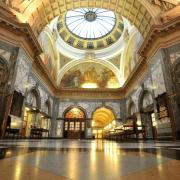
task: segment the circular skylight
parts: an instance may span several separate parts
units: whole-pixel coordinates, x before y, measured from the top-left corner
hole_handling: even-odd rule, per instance
[[[78,9],[75,9],[67,12],[66,17],[66,24],[68,28],[72,33],[81,38],[88,39],[95,39],[100,38],[106,35],[112,31],[116,23],[116,18],[114,12],[105,9],[95,8],[82,8]]]

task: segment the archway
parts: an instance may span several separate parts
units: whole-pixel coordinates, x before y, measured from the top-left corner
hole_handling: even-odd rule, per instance
[[[40,108],[41,108],[40,94],[37,88],[32,88],[27,94],[25,100],[24,116],[22,129],[21,133],[22,137],[29,137],[33,134],[31,134],[31,129],[37,128],[39,127],[40,129],[41,125],[41,119],[39,117]]]
[[[104,128],[109,125],[113,125],[115,122],[115,115],[113,111],[111,109],[107,107],[100,107],[96,109],[93,113],[92,118],[92,122],[93,134],[94,138],[99,139],[103,138],[104,132]]]
[[[149,139],[156,139],[157,135],[156,128],[156,122],[154,110],[154,102],[152,94],[148,90],[144,90],[140,95],[139,104],[139,109],[140,109],[142,125],[144,125],[146,129],[146,138]]]
[[[41,127],[43,131],[42,133],[42,137],[48,137],[49,135],[50,130],[51,126],[51,104],[49,100],[49,98],[44,104],[43,108],[43,112],[40,113],[40,120],[41,124],[40,128]]]
[[[65,109],[64,116],[64,138],[73,139],[81,139],[85,138],[85,123],[86,115],[84,110],[80,107],[75,107],[69,107],[66,111]]]

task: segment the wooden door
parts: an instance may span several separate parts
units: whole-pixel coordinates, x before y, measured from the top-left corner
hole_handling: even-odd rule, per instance
[[[67,119],[66,121],[65,119],[64,126],[64,138],[73,139],[81,139],[85,137],[85,124],[84,120],[72,119]]]

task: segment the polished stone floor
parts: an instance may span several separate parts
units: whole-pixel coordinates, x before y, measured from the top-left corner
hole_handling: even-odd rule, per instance
[[[180,142],[155,142],[151,141],[141,142],[117,142],[101,140],[0,140],[0,180],[53,180],[129,180],[160,180],[170,179],[175,180],[180,180]]]

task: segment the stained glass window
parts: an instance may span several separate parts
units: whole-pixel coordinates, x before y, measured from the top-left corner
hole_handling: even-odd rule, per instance
[[[80,9],[75,9],[67,12],[66,17],[66,23],[67,27],[72,33],[81,38],[90,39],[95,39],[100,38],[106,35],[112,31],[114,27],[116,22],[116,18],[114,12],[105,9],[97,8],[78,8]]]
[[[71,109],[65,114],[65,118],[84,118],[84,112],[81,110],[77,108],[73,108]]]

